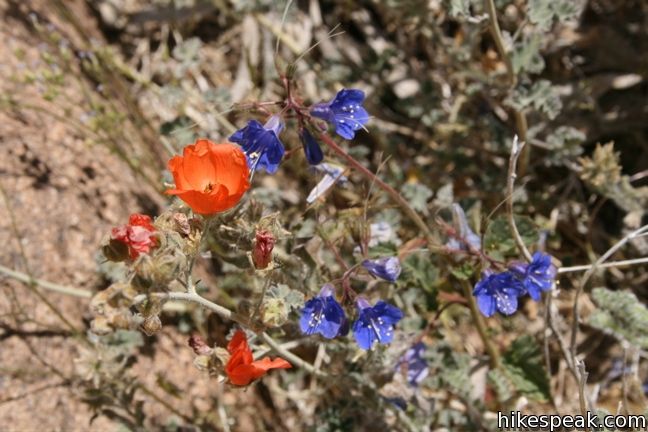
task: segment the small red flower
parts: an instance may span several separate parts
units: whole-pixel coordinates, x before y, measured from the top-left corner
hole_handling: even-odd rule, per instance
[[[272,233],[264,230],[265,231],[257,231],[256,234],[255,243],[252,255],[254,264],[257,269],[265,269],[269,264],[272,258],[272,251],[275,244],[276,240]]]
[[[132,214],[129,218],[128,224],[123,226],[113,228],[111,232],[111,241],[116,241],[125,244],[128,248],[128,254],[131,260],[135,260],[141,253],[148,254],[150,250],[158,245],[155,229],[149,216],[140,214]]]
[[[232,384],[240,386],[245,386],[254,380],[259,378],[266,374],[269,369],[285,369],[293,367],[290,363],[281,358],[276,358],[272,360],[267,357],[257,361],[253,361],[252,353],[249,347],[245,333],[241,330],[237,330],[227,347],[231,356],[226,365],[225,370],[229,379]]]
[[[249,188],[249,171],[244,152],[237,146],[230,143],[216,144],[206,139],[198,139],[195,144],[186,146],[183,151],[183,156],[175,156],[168,163],[168,167],[174,178],[176,188],[165,191],[170,195],[176,195],[186,203],[196,214],[208,215],[225,211],[235,206]]]

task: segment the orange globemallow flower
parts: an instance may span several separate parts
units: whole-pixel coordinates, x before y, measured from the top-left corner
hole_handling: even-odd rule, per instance
[[[254,380],[259,378],[266,374],[269,369],[285,369],[293,367],[290,363],[281,358],[276,358],[272,360],[267,357],[257,361],[253,361],[252,353],[249,347],[245,333],[241,330],[237,330],[230,342],[228,344],[227,349],[231,355],[229,360],[226,365],[225,370],[229,379],[232,384],[240,386],[245,386]]]
[[[168,163],[168,167],[174,177],[175,189],[166,190],[167,194],[176,195],[181,199],[196,213],[204,215],[209,215],[227,210],[235,206],[250,186],[249,181],[249,170],[244,153],[238,146],[229,143],[217,145],[206,139],[198,139],[195,144],[186,146],[183,152],[183,156],[175,156]]]

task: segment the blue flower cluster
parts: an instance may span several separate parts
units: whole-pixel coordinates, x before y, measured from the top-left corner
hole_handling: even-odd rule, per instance
[[[395,326],[403,317],[402,311],[398,308],[381,300],[372,306],[365,298],[359,296],[356,300],[356,307],[358,311],[358,317],[352,327],[355,340],[360,348],[367,350],[371,348],[375,342],[388,345],[393,339]],[[304,306],[300,320],[300,327],[303,333],[308,335],[319,334],[328,339],[345,335],[350,328],[342,307],[335,299],[333,287],[327,284],[322,287],[319,295],[307,301]],[[378,276],[394,282],[400,271],[400,265],[396,257],[390,260],[386,259],[384,264],[377,264],[376,271],[384,276]],[[392,268],[397,265],[397,272]]]
[[[556,278],[557,270],[553,264],[550,255],[537,252],[532,256],[532,260],[529,264],[519,263],[510,264],[508,271],[497,273],[488,270],[483,273],[482,278],[476,285],[473,291],[478,306],[483,315],[490,317],[498,311],[505,315],[510,315],[518,310],[518,298],[526,294],[536,301],[540,300],[542,292],[551,289]]]
[[[264,125],[256,120],[250,120],[245,127],[238,130],[230,136],[229,140],[240,145],[247,157],[248,165],[253,172],[260,168],[271,174],[275,174],[285,153],[285,148],[279,137],[284,127],[284,123],[279,115],[272,115]],[[356,131],[362,128],[369,121],[369,115],[362,105],[365,96],[363,91],[355,89],[341,89],[332,101],[315,104],[309,109],[310,113],[313,117],[322,119],[335,126],[336,133],[346,139],[353,139]],[[306,158],[311,165],[318,165],[323,161],[324,155],[318,142],[308,128],[301,126],[299,132]]]

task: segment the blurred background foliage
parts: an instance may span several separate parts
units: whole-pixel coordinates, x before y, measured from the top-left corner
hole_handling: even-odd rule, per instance
[[[251,103],[284,100],[278,72],[291,68],[299,96],[309,103],[329,99],[342,87],[363,89],[367,95],[368,131],[345,145],[348,152],[402,193],[431,227],[438,218],[451,221],[450,204],[459,202],[491,258],[519,259],[504,213],[507,163],[514,134],[527,143],[515,189],[516,222],[527,245],[545,249],[566,266],[593,262],[622,237],[648,221],[648,3],[640,0],[495,0],[502,40],[490,30],[486,0],[293,1],[159,0],[2,1],[4,25],[23,28],[30,50],[6,37],[12,60],[1,65],[0,110],[15,120],[31,112],[65,124],[88,152],[107,149],[136,180],[137,211],[158,215],[167,203],[160,194],[171,179],[164,163],[198,136],[221,142],[252,117],[263,120]],[[85,337],[89,320],[77,328],[76,370],[64,380],[74,390],[71,401],[81,401],[125,430],[492,430],[498,410],[575,413],[579,410],[577,382],[571,377],[554,333],[569,336],[578,273],[565,273],[546,304],[525,303],[516,316],[488,319],[488,335],[503,354],[503,368],[492,369],[464,303],[462,284],[475,284],[480,268],[420,249],[422,234],[378,190],[353,171],[324,198],[309,206],[304,199],[324,174],[308,169],[295,127],[290,124],[282,138],[289,151],[278,175],[256,174],[249,201],[236,212],[221,217],[209,233],[206,252],[199,263],[200,293],[241,313],[258,313],[297,354],[334,375],[324,382],[298,370],[266,378],[245,395],[205,375],[192,386],[216,386],[219,394],[195,404],[195,388],[159,375],[152,389],[132,367],[140,358],[161,349],[156,338],[129,331]],[[577,350],[587,367],[590,400],[597,408],[615,413],[620,400],[627,412],[644,413],[646,291],[648,272],[645,265],[597,273],[584,296]],[[369,242],[371,256],[400,253],[405,271],[395,286],[364,278],[353,281],[353,288],[368,295],[390,299],[406,312],[395,344],[363,354],[345,339],[326,343],[299,335],[296,310],[326,282],[341,277],[346,263],[359,262],[358,243]],[[223,346],[233,325],[198,308],[180,306],[164,313],[162,332],[199,333],[212,344]],[[396,368],[398,359],[424,329],[429,376],[415,389]],[[278,237],[274,268],[263,277],[250,271],[249,254],[257,227],[269,229]],[[101,279],[88,288],[97,292],[120,278],[121,269],[98,260]],[[648,237],[639,237],[615,255],[615,259],[632,259],[648,254]],[[388,223],[390,235],[370,241],[371,224]],[[441,245],[448,240],[441,229],[435,235]],[[142,401],[162,407],[154,415]],[[174,352],[162,353],[172,369]],[[327,162],[340,162],[325,149]],[[175,406],[181,397],[189,400],[181,409]],[[107,233],[106,222],[93,228]],[[94,256],[97,242],[86,249]],[[20,265],[15,256],[7,266]]]

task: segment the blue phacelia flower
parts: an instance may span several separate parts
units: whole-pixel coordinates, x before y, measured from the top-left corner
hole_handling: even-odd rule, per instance
[[[402,319],[403,315],[402,311],[396,307],[383,301],[379,301],[372,307],[364,297],[359,297],[356,301],[356,305],[359,311],[359,315],[353,326],[353,333],[356,341],[359,347],[366,350],[370,349],[375,341],[384,344],[388,344],[393,340],[394,332],[394,326]]]
[[[248,165],[253,172],[257,169],[261,168],[266,170],[270,174],[275,174],[285,152],[284,147],[278,137],[284,126],[283,122],[279,116],[274,115],[263,125],[256,120],[250,120],[246,126],[238,130],[228,138],[229,140],[242,146],[242,148],[247,158]]]
[[[304,127],[300,132],[300,136],[307,161],[312,165],[316,165],[320,164],[323,160],[324,156],[320,146],[316,140],[310,132]]]
[[[416,387],[428,376],[429,372],[427,361],[422,356],[427,346],[422,342],[418,342],[410,347],[406,352],[399,360],[396,366],[396,370],[404,370],[407,375],[407,380],[410,385]]]
[[[532,261],[528,264],[522,263],[515,263],[510,266],[510,271],[520,280],[525,289],[533,300],[538,301],[541,299],[541,292],[550,290],[554,283],[558,269],[552,264],[552,260],[550,255],[539,252],[535,252],[532,257]]]
[[[396,257],[385,257],[380,259],[365,260],[362,262],[362,266],[375,276],[394,283],[402,271],[399,259]]]
[[[476,297],[478,306],[483,315],[490,317],[497,311],[506,315],[511,315],[518,309],[518,298],[525,293],[525,289],[517,277],[512,272],[493,273],[487,270],[482,274],[482,278],[475,286],[473,293]]]
[[[447,248],[458,250],[468,250],[470,247],[478,251],[481,247],[481,239],[469,226],[465,213],[460,205],[456,203],[452,203],[452,225],[458,238],[450,238],[446,245]]]
[[[311,113],[314,117],[320,118],[335,125],[337,134],[346,139],[353,139],[356,131],[362,128],[369,121],[369,115],[362,105],[364,101],[365,95],[363,91],[356,89],[342,89],[337,94],[333,100],[325,103],[319,103],[312,106]]]
[[[309,335],[317,333],[329,339],[336,337],[342,331],[345,326],[346,320],[343,309],[334,297],[334,291],[331,285],[327,284],[322,287],[319,295],[307,301],[304,306],[300,320],[300,326],[303,333]]]

